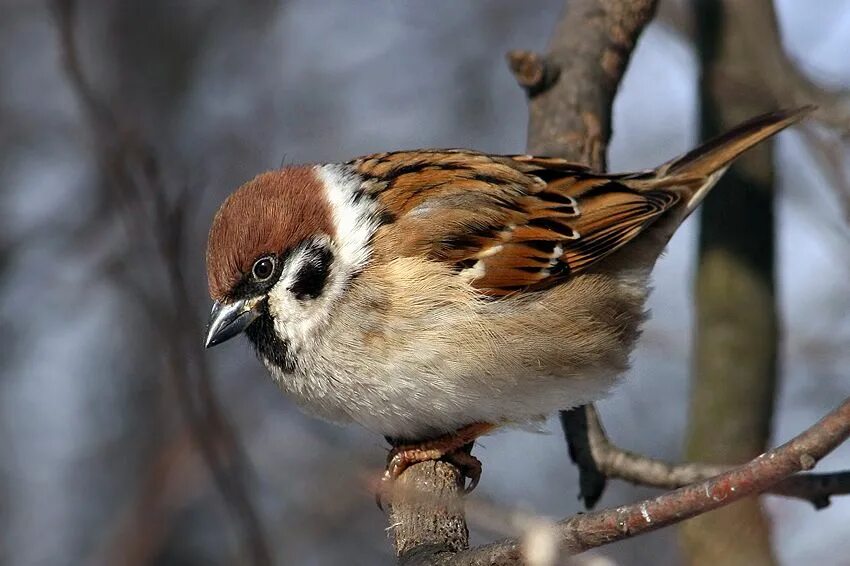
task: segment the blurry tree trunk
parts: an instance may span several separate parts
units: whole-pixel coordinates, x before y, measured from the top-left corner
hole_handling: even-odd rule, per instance
[[[774,200],[771,141],[748,152],[732,167],[702,206],[696,297],[695,375],[692,387],[687,452],[687,460],[716,463],[741,463],[763,452],[769,440],[777,371],[777,322],[774,274]],[[701,122],[702,138],[712,137],[746,118],[771,109],[772,99],[764,94],[753,79],[759,74],[746,43],[760,32],[734,17],[735,4],[752,0],[696,0],[698,46],[702,69],[700,89],[702,104]],[[766,565],[777,563],[771,547],[769,522],[757,498],[752,498],[683,523],[681,539],[688,562],[697,565],[721,564]]]

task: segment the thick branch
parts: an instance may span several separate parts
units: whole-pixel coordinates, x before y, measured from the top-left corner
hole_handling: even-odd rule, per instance
[[[644,0],[635,2],[591,1],[571,1],[544,57],[518,51],[509,54],[509,63],[519,84],[526,88],[530,97],[529,110],[528,153],[559,156],[602,170],[606,168],[606,151],[611,132],[611,112],[614,97],[639,34],[655,13],[657,2]],[[561,420],[572,458],[580,471],[580,494],[587,507],[594,506],[605,488],[605,477],[597,469],[587,445],[583,424],[585,407],[561,413]]]
[[[559,523],[558,528],[563,551],[573,554],[655,530],[728,504],[750,495],[761,493],[800,471],[812,469],[818,461],[833,450],[850,436],[850,398],[814,425],[787,443],[760,456],[744,465],[725,472],[713,478],[666,493],[656,498],[625,506],[571,517]],[[519,561],[519,543],[515,540],[507,540],[457,554],[452,561],[453,565],[513,564]]]
[[[723,464],[746,461],[769,447],[777,378],[778,321],[775,292],[775,207],[772,139],[768,140],[738,159],[721,178],[699,210],[698,264],[694,293],[695,308],[693,370],[685,454],[688,460]],[[728,11],[739,0],[703,0],[696,5],[698,51],[701,73],[699,84],[701,136],[704,140],[720,134],[745,117],[774,109],[769,97],[746,96],[725,86],[731,81],[745,86],[759,73],[757,57],[743,46],[751,37],[762,32],[734,19]],[[771,541],[769,521],[758,498],[754,498],[682,525],[679,533],[686,559],[695,566],[708,565],[734,555],[743,563],[764,566],[775,566],[777,562]],[[741,525],[747,525],[748,537],[740,537]],[[742,88],[744,92],[760,89]]]
[[[614,97],[638,37],[655,12],[657,2],[653,0],[573,0],[567,3],[567,8],[552,38],[547,55],[535,56],[526,52],[511,52],[509,62],[519,83],[528,89],[529,76],[540,76],[540,82],[530,89],[530,116],[527,151],[532,154],[558,156],[584,163],[600,170],[605,169],[607,144],[611,134],[611,110]],[[537,64],[521,66],[517,62],[536,58]]]
[[[438,461],[419,464],[402,474],[393,490],[392,501],[389,510],[390,529],[400,564],[411,565],[425,563],[440,555],[450,555],[468,547],[468,533],[462,505],[456,504],[463,488],[463,477],[455,466],[446,462]],[[428,498],[421,496],[425,492]]]
[[[598,170],[606,169],[606,151],[611,132],[611,115],[613,100],[639,34],[655,13],[657,1],[625,2],[584,0],[569,2],[567,10],[552,39],[548,53],[544,56],[518,51],[508,54],[508,61],[518,83],[526,89],[530,98],[530,118],[528,136],[528,153],[558,156],[588,165]],[[580,407],[560,415],[570,454],[580,473],[580,495],[586,507],[592,508],[600,498],[607,481],[594,462],[587,441],[584,425],[586,407]]]

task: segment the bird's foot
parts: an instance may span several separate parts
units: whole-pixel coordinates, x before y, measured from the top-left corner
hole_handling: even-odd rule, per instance
[[[478,484],[481,473],[481,462],[470,454],[471,446],[477,438],[493,430],[496,426],[486,423],[473,423],[451,434],[418,444],[401,444],[393,447],[388,456],[387,465],[382,482],[383,486],[378,495],[377,503],[382,509],[381,494],[388,492],[391,483],[396,479],[409,467],[417,463],[435,460],[444,460],[454,465],[460,470],[464,477],[470,480],[464,491],[469,494]]]

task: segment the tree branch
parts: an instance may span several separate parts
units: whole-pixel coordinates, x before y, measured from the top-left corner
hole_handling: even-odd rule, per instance
[[[457,504],[462,491],[464,478],[455,466],[446,462],[423,462],[405,472],[393,487],[393,499],[388,514],[396,552],[400,564],[411,565],[427,563],[439,556],[449,556],[468,547],[468,531],[462,505]]]
[[[509,63],[519,83],[526,88],[530,95],[528,141],[527,151],[533,154],[565,157],[603,171],[606,164],[606,150],[611,131],[611,107],[620,82],[638,37],[655,12],[657,0],[573,0],[568,2],[565,12],[556,29],[545,55],[515,51],[508,55]]]
[[[651,458],[619,448],[610,441],[603,428],[595,408],[589,407],[587,414],[587,435],[594,462],[605,477],[621,479],[633,484],[664,489],[674,489],[708,479],[734,469],[734,466],[697,463],[675,464]],[[801,499],[809,502],[818,509],[828,506],[832,495],[850,495],[850,472],[838,472],[819,474],[798,474],[787,478],[766,490],[764,493]]]
[[[644,0],[635,2],[586,0],[569,2],[567,9],[550,43],[549,52],[544,56],[516,51],[508,55],[509,64],[518,82],[529,94],[529,108],[528,153],[558,156],[588,165],[597,170],[606,169],[606,151],[611,132],[611,113],[613,101],[635,44],[643,28],[653,18],[658,2]],[[568,411],[562,411],[560,417],[571,459],[579,469],[580,496],[588,509],[592,508],[603,494],[607,479],[597,468],[587,441],[585,406]],[[561,80],[549,82],[554,77]]]
[[[758,457],[744,465],[725,472],[713,478],[669,492],[652,499],[616,508],[571,517],[559,523],[558,528],[562,552],[573,554],[652,531],[723,506],[750,495],[761,493],[800,471],[812,469],[818,461],[847,439],[850,434],[850,398],[817,423],[785,444]],[[520,559],[518,540],[506,540],[456,554],[451,563],[456,566],[489,564],[493,565],[516,564]]]
[[[777,356],[779,325],[776,302],[775,263],[775,179],[773,161],[774,140],[766,140],[737,160],[716,184],[710,196],[700,207],[697,269],[694,280],[694,344],[685,455],[688,460],[723,464],[746,461],[769,448],[778,376]],[[752,96],[761,88],[749,85],[760,72],[756,55],[742,46],[752,37],[767,34],[768,20],[755,29],[730,14],[738,0],[702,0],[693,6],[697,21],[696,38],[699,63],[700,136],[705,140],[721,134],[743,119],[775,109],[770,96]],[[753,498],[682,525],[679,534],[686,560],[696,564],[708,564],[735,555],[742,563],[775,566],[777,562],[771,541],[769,521],[759,498]],[[748,537],[740,537],[741,525],[747,525]],[[739,89],[728,89],[727,83],[738,83]]]

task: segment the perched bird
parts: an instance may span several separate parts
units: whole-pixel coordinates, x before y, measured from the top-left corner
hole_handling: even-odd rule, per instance
[[[387,437],[393,445],[386,474],[393,479],[413,462],[448,457],[465,466],[474,486],[479,472],[477,461],[461,448],[497,427],[533,422],[553,412],[592,402],[606,394],[624,371],[644,320],[650,270],[674,231],[699,204],[736,156],[802,118],[810,107],[762,115],[653,170],[609,175],[553,157],[491,155],[469,150],[416,150],[375,154],[340,163],[289,166],[261,174],[228,196],[213,220],[206,254],[209,290],[214,302],[205,343],[208,348],[244,332],[279,386],[308,412],[336,422],[354,422]]]

